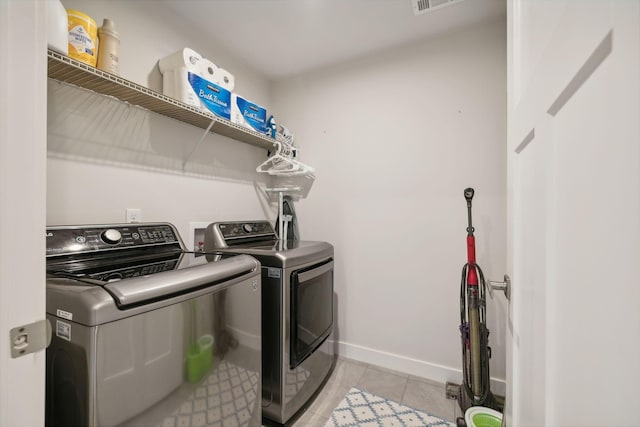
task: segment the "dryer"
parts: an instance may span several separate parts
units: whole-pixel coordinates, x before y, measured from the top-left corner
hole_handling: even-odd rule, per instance
[[[247,222],[220,222],[210,224],[205,231],[204,250],[250,255],[260,261],[262,272],[262,405],[263,417],[277,423],[286,423],[308,404],[321,387],[334,365],[335,357],[333,343],[327,340],[333,331],[334,317],[334,295],[333,291],[334,251],[332,244],[320,241],[279,240],[270,223],[266,221],[251,221]]]

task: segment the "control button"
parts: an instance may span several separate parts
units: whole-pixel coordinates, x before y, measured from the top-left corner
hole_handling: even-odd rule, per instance
[[[140,237],[140,235],[138,233],[134,232],[135,233],[131,233],[133,234],[131,235],[133,239],[139,239]]]
[[[86,240],[85,236],[77,236],[75,240],[76,240],[76,242],[81,244],[86,242]]]
[[[243,229],[246,233],[250,233],[252,231],[252,227],[251,224],[243,224],[242,229],[243,227]]]
[[[122,238],[121,234],[118,230],[114,229],[108,229],[101,233],[101,237],[104,242],[108,244],[116,244],[120,242]]]

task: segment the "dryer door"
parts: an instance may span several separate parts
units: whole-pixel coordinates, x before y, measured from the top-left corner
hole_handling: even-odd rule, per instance
[[[333,259],[304,269],[294,271],[291,275],[291,318],[290,369],[295,368],[311,354],[331,333],[333,322]]]

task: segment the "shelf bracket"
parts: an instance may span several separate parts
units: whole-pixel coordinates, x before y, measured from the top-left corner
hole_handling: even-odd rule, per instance
[[[202,135],[189,154],[185,159],[183,162],[182,167],[183,172],[186,172],[186,165],[189,161],[191,157],[196,150],[201,144],[209,133],[217,119],[213,118],[211,122]]]

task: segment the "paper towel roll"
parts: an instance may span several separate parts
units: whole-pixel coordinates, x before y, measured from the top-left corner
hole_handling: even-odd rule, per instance
[[[219,69],[213,62],[205,58],[203,58],[198,67],[199,70],[198,75],[209,81],[216,83],[218,75]]]
[[[193,72],[200,73],[200,64],[203,58],[200,54],[189,48],[183,48],[183,49],[159,60],[158,64],[160,72],[163,74],[167,71],[173,70],[184,67]]]
[[[214,83],[227,91],[231,92],[235,85],[234,76],[229,72],[216,66],[216,64],[189,48],[184,48],[158,61],[158,67],[163,76],[163,94],[193,106],[204,109],[208,109],[200,98],[198,93],[193,86],[194,81],[201,81],[191,77],[190,74],[198,76],[206,81]],[[214,111],[217,115],[229,119],[229,114],[228,110],[231,105],[226,105],[224,113]],[[224,96],[230,98],[230,93]],[[225,102],[229,104],[230,100]]]
[[[230,114],[232,122],[239,125],[259,133],[264,134],[266,131],[266,109],[259,105],[235,93],[232,93],[231,98],[231,109]]]
[[[159,69],[163,76],[163,94],[192,106],[200,108],[201,104],[189,82],[189,73],[197,74],[202,77],[205,70],[202,65],[205,60],[200,54],[189,48],[185,48],[159,60],[158,65]]]
[[[215,82],[220,86],[230,91],[234,90],[235,84],[235,79],[233,75],[228,71],[222,68],[218,68],[217,78]]]

